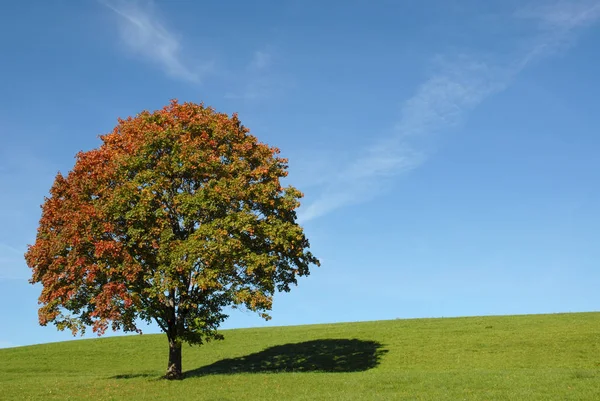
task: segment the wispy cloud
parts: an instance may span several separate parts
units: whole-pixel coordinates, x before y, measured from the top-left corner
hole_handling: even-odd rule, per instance
[[[162,68],[166,74],[174,78],[196,83],[200,82],[203,74],[211,66],[210,62],[197,66],[191,67],[184,60],[180,37],[167,28],[156,11],[154,3],[149,0],[140,2],[141,1],[125,0],[118,1],[98,0],[114,12],[118,18],[118,24],[121,38],[123,42],[130,51]]]
[[[390,185],[390,178],[410,171],[418,167],[428,159],[430,152],[425,144],[433,134],[458,125],[466,114],[490,96],[505,89],[516,75],[532,62],[540,60],[566,48],[572,43],[580,29],[597,21],[600,17],[600,1],[581,0],[539,4],[519,10],[515,13],[514,18],[526,19],[535,25],[531,37],[514,45],[514,53],[507,55],[499,54],[484,58],[479,54],[464,54],[452,57],[436,56],[434,63],[434,73],[418,87],[415,94],[403,103],[398,120],[389,136],[377,142],[356,160],[346,165],[330,182],[335,183],[324,187],[319,197],[300,210],[299,221],[305,222],[326,214],[340,207],[365,201],[375,196]]]
[[[252,55],[250,60],[245,67],[245,71],[236,73],[238,82],[239,80],[238,88],[225,94],[225,98],[239,100],[252,101],[270,98],[285,86],[285,80],[273,70],[273,64],[274,56],[272,51],[262,50],[257,50]]]
[[[252,59],[248,67],[251,71],[252,70],[258,71],[266,69],[270,65],[271,61],[271,54],[265,51],[255,51]]]
[[[517,69],[523,69],[530,63],[563,51],[574,44],[580,30],[596,22],[600,17],[600,0],[564,0],[555,2],[535,3],[517,10],[514,15],[518,19],[530,22],[536,29],[536,33],[526,43],[525,55],[516,60]]]
[[[521,18],[528,18],[538,21],[542,27],[553,29],[564,29],[569,30],[593,23],[600,17],[600,3],[596,0],[563,0],[552,3],[536,3],[518,10],[515,15]]]

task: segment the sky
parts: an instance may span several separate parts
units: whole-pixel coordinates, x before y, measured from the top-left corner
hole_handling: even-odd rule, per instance
[[[473,0],[342,0],[221,1],[217,2],[121,0],[58,1],[23,0],[4,2],[0,16],[0,318],[0,348],[73,339],[71,333],[37,325],[37,298],[42,288],[28,284],[29,272],[22,255],[34,241],[42,203],[58,170],[66,174],[73,166],[75,153],[99,147],[98,135],[111,131],[119,118],[161,108],[172,99],[204,103],[229,114],[234,112],[259,140],[280,148],[289,161],[289,182],[306,194],[297,215],[321,264],[288,293],[276,294],[271,321],[266,322],[248,312],[234,311],[222,327],[230,328],[406,318],[600,311],[600,246],[600,134],[600,78],[600,0],[479,1]],[[159,332],[152,325],[144,333]]]

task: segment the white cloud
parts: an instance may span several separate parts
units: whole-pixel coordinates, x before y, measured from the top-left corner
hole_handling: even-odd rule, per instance
[[[249,69],[254,70],[261,70],[266,68],[270,65],[271,61],[271,54],[264,51],[255,51],[252,59],[249,65]]]
[[[272,70],[273,53],[265,50],[257,50],[252,55],[252,57],[247,64],[244,72],[237,73],[236,77],[239,82],[238,88],[225,94],[225,99],[230,99],[248,101],[253,101],[270,98],[285,86],[285,81]]]
[[[323,215],[340,207],[361,202],[374,197],[390,185],[389,178],[411,171],[426,161],[429,154],[422,143],[426,141],[427,137],[441,130],[457,125],[466,112],[494,93],[504,89],[508,81],[507,72],[491,67],[485,63],[463,55],[451,61],[440,57],[436,58],[437,72],[419,86],[415,94],[402,105],[399,120],[393,128],[393,134],[374,144],[360,157],[348,165],[330,181],[336,183],[327,187],[318,199],[299,212],[299,221],[305,222]]]
[[[154,4],[150,1],[141,2],[121,0],[115,3],[101,0],[99,1],[117,14],[118,18],[120,37],[129,50],[141,57],[160,66],[166,74],[174,78],[196,83],[200,82],[202,73],[209,67],[210,63],[198,68],[193,68],[186,64],[182,55],[182,45],[179,37],[167,28],[156,12]]]
[[[563,0],[552,3],[538,3],[521,9],[517,11],[516,16],[522,18],[526,18],[538,21],[543,28],[554,29],[571,29],[580,27],[595,22],[600,16],[600,2],[597,0],[582,0],[578,1],[568,0]]]
[[[530,62],[539,60],[565,50],[574,43],[580,30],[596,22],[600,17],[600,0],[585,0],[573,1],[564,1],[537,3],[517,10],[515,17],[531,23],[536,29],[536,34],[526,42],[528,47],[525,51],[525,55],[519,59],[515,61],[515,69],[520,70],[526,67]]]
[[[437,57],[433,74],[419,86],[414,95],[403,103],[398,120],[391,135],[376,143],[355,161],[348,164],[329,182],[335,183],[325,187],[317,199],[299,211],[299,222],[305,222],[326,214],[340,207],[365,201],[375,196],[390,185],[389,178],[412,170],[426,161],[429,154],[427,147],[422,145],[433,134],[457,125],[467,113],[490,96],[505,89],[516,75],[531,62],[540,60],[561,50],[571,44],[579,28],[589,25],[600,18],[600,1],[566,1],[521,9],[514,16],[536,21],[535,32],[522,48],[522,43],[516,43],[513,55],[497,55],[490,60],[478,55],[462,55],[453,58]]]

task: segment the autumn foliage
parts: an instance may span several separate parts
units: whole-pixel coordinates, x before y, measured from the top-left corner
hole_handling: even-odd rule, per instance
[[[257,141],[234,115],[230,117],[202,105],[173,101],[169,106],[152,113],[146,111],[121,121],[111,133],[101,136],[102,144],[99,148],[78,154],[74,168],[65,177],[59,173],[43,205],[36,241],[27,251],[26,260],[32,271],[31,283],[41,283],[39,319],[42,326],[52,322],[60,329],[70,329],[75,334],[90,326],[100,335],[108,328],[139,332],[138,321],[155,321],[168,336],[170,347],[168,377],[181,378],[181,343],[199,344],[220,337],[216,329],[226,317],[222,309],[227,306],[244,307],[267,318],[275,291],[288,291],[298,276],[308,275],[310,265],[319,262],[308,250],[309,243],[296,220],[296,209],[302,194],[293,187],[282,188],[280,179],[286,176],[287,160],[277,156],[279,151]]]

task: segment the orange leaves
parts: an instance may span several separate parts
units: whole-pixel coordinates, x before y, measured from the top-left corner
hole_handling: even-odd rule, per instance
[[[102,240],[94,243],[94,257],[98,259],[103,259],[108,258],[117,259],[122,252],[122,245],[112,240]]]
[[[241,303],[267,317],[275,289],[287,291],[298,275],[306,275],[310,264],[318,264],[318,260],[310,253],[302,229],[296,224],[294,210],[302,193],[291,187],[282,188],[279,180],[287,175],[287,160],[279,157],[279,149],[259,142],[239,120],[237,115],[227,116],[201,104],[172,102],[156,112],[143,111],[136,116],[118,120],[118,124],[111,132],[101,136],[102,144],[98,149],[78,153],[74,169],[65,176],[58,174],[43,207],[36,242],[28,250],[26,259],[33,272],[31,283],[42,283],[40,323],[54,322],[58,327],[78,330],[87,324],[101,335],[110,325],[136,332],[136,319],[155,319],[164,329],[178,322],[178,336],[192,343],[200,343],[207,338],[217,338],[216,329],[226,316],[221,311],[228,305]]]

